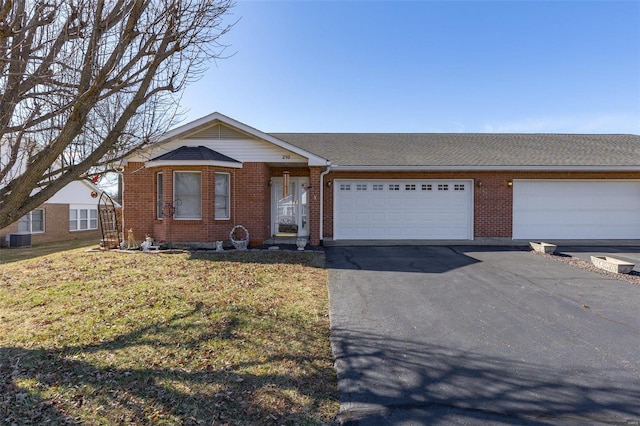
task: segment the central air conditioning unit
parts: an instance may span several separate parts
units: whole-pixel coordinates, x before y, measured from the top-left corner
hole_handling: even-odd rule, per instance
[[[8,237],[9,247],[12,248],[27,247],[31,247],[31,234],[9,234]]]

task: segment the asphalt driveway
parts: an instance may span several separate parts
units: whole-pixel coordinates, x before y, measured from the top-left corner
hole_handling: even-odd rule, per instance
[[[341,421],[355,424],[640,424],[640,287],[558,262],[519,249],[489,247],[406,246],[402,247],[327,247],[326,252],[329,270],[332,344],[336,361],[342,410]]]

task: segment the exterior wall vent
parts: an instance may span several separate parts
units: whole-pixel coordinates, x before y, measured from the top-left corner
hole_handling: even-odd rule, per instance
[[[236,131],[226,126],[217,124],[211,127],[210,127],[198,132],[190,137],[192,139],[215,140],[241,140],[252,139],[252,137]]]

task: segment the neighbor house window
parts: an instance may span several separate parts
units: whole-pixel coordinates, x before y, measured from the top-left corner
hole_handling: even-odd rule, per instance
[[[201,172],[174,172],[174,197],[175,219],[201,219]]]
[[[230,175],[227,173],[215,173],[215,219],[230,219]]]
[[[98,224],[97,209],[85,208],[76,208],[72,207],[69,211],[69,231],[85,230],[89,230],[98,229]]]
[[[157,173],[156,176],[156,219],[161,220],[163,216],[163,173]]]
[[[18,220],[18,232],[23,233],[44,233],[44,209],[35,209],[24,216]]]

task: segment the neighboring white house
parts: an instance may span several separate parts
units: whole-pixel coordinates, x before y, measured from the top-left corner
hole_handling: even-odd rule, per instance
[[[22,245],[29,240],[33,243],[38,243],[90,238],[95,237],[98,242],[100,238],[98,211],[98,201],[102,190],[87,180],[73,181],[64,187],[39,208],[33,210],[8,227],[0,230],[0,246],[9,246],[13,239],[13,246]],[[21,235],[31,235],[25,238]]]

